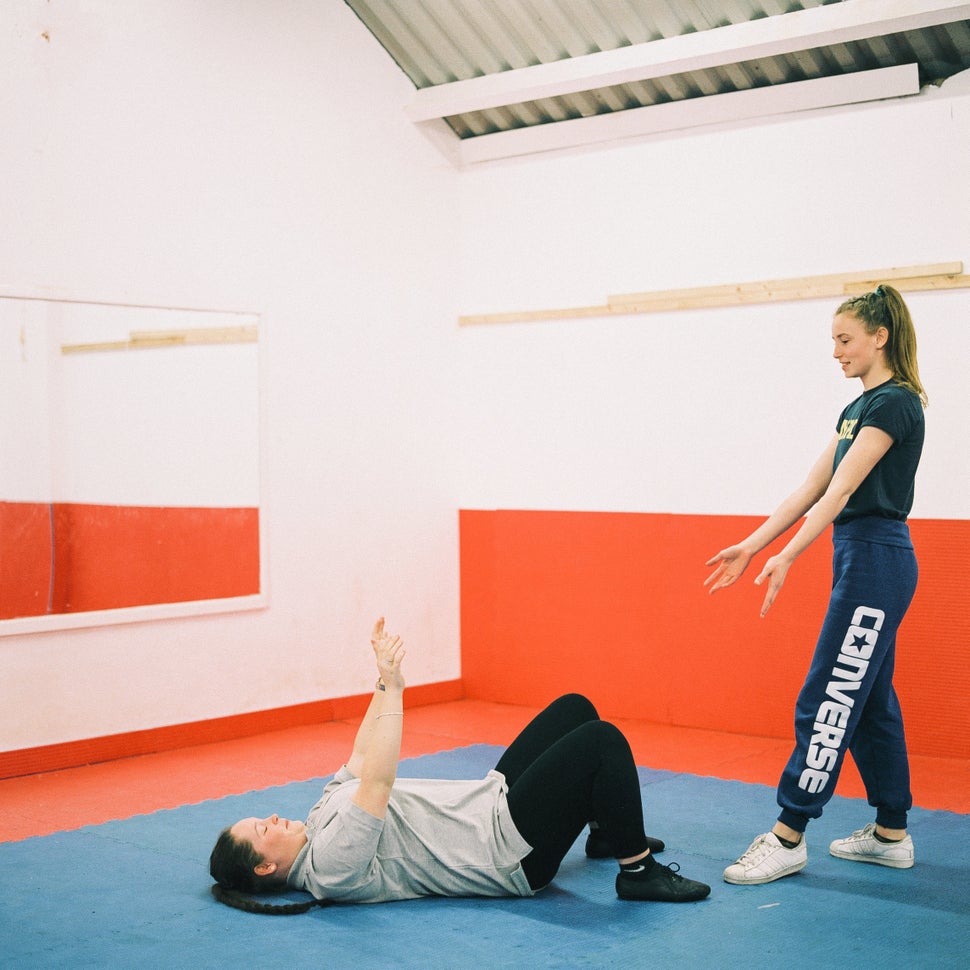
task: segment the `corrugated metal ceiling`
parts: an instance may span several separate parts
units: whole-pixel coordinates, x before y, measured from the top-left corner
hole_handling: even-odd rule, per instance
[[[937,83],[970,67],[970,5],[948,0],[902,3],[883,0],[447,0],[345,0],[420,92],[488,77],[571,60],[614,51],[663,42],[711,31],[706,38],[751,36],[751,29],[736,26],[773,18],[787,18],[784,25],[811,22],[820,26],[804,33],[808,46],[760,57],[757,44],[719,55],[718,63],[682,71],[645,70],[642,77],[580,90],[574,81],[566,92],[441,115],[460,140],[473,139],[497,133],[718,95],[910,64],[918,64],[920,84]],[[845,30],[846,21],[865,20],[864,26]],[[826,30],[830,23],[841,27],[841,32]]]

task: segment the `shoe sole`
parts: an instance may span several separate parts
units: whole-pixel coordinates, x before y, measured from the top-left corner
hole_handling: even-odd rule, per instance
[[[915,859],[901,860],[884,859],[873,856],[864,856],[836,850],[830,848],[830,854],[834,857],[850,861],[881,865],[887,867],[898,869],[908,869],[914,866]]]
[[[723,877],[724,881],[733,885],[761,885],[776,881],[783,878],[801,871],[807,866],[807,860],[768,876],[756,877],[731,877],[726,874]]]
[[[699,902],[709,897],[711,888],[704,886],[706,891],[702,890],[680,896],[670,895],[639,895],[632,892],[624,893],[618,886],[616,892],[618,898],[625,901],[636,902],[681,903]]]
[[[672,903],[689,903],[701,901],[709,897],[710,893],[705,893],[679,897],[657,896],[641,896],[629,894],[623,894],[617,893],[618,898],[624,901],[637,902]]]

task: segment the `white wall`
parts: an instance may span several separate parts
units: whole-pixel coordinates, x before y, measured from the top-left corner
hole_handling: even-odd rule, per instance
[[[0,129],[1,293],[253,312],[261,314],[264,436],[263,496],[270,563],[270,607],[267,611],[0,638],[0,749],[14,749],[364,692],[373,683],[366,635],[378,614],[407,635],[411,684],[448,680],[459,676],[454,392],[455,291],[446,283],[457,275],[457,176],[402,116],[411,86],[343,3],[332,0],[164,0],[60,2],[13,0],[0,6]]]
[[[962,260],[970,270],[970,206],[966,162],[970,155],[970,99],[966,77],[911,99],[794,115],[765,123],[617,144],[611,148],[494,163],[467,171],[461,182],[463,228],[461,310],[463,314],[602,305],[615,294]],[[832,434],[840,408],[861,391],[857,381],[848,385],[831,356],[830,322],[839,299],[735,308],[554,322],[471,326],[461,332],[466,447],[460,500],[464,506],[724,514],[766,514],[798,483]],[[964,369],[970,356],[970,290],[908,295],[918,332],[921,372],[930,396],[926,444],[913,515],[936,518],[970,516],[970,471],[970,449],[965,429],[970,397]]]
[[[50,365],[48,349],[48,322],[44,303],[34,301],[0,300],[0,501],[49,501],[52,489],[50,430]]]
[[[0,465],[0,500],[42,503],[61,502],[148,506],[252,507],[259,505],[259,347],[253,342],[192,343],[132,351],[65,352],[63,348],[127,344],[132,333],[228,328],[258,328],[258,314],[234,314],[0,297],[0,452],[11,459]]]
[[[598,303],[613,293],[969,258],[964,164],[970,144],[967,97],[936,96],[562,155],[516,160],[456,173],[402,117],[411,85],[339,0],[141,0],[137,2],[13,0],[0,6],[0,206],[0,292],[258,312],[263,324],[265,526],[269,539],[271,604],[267,611],[0,639],[0,748],[18,748],[345,695],[370,685],[366,632],[380,611],[407,636],[412,684],[459,676],[457,510],[460,506],[743,513],[768,511],[822,446],[850,390],[830,360],[828,302],[608,320],[457,329],[458,313]],[[966,294],[913,296],[930,404],[927,451],[917,499],[919,515],[966,517],[967,445],[960,423],[968,407],[961,371],[967,358]]]

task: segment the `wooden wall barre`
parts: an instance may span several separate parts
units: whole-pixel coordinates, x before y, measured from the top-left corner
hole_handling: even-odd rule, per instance
[[[805,277],[627,294],[609,296],[604,305],[459,316],[459,326],[496,323],[527,322],[597,317],[774,302],[849,296],[869,291],[880,283],[890,283],[901,291],[970,288],[970,275],[963,275],[963,262],[944,263]]]
[[[240,326],[150,331],[131,331],[127,340],[77,344],[65,344],[61,346],[61,354],[68,354],[126,350],[155,349],[165,347],[175,347],[205,344],[251,343],[258,340],[258,325],[244,325]]]

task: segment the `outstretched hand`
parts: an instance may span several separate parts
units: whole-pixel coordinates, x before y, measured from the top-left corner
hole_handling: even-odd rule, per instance
[[[767,579],[768,587],[764,601],[759,615],[763,618],[767,613],[781,589],[791,565],[791,561],[776,554],[768,559],[759,575],[755,580],[755,584],[761,586]]]
[[[377,663],[380,680],[388,687],[402,690],[405,686],[401,666],[406,653],[401,636],[388,634],[384,627],[385,620],[382,616],[375,624],[371,636],[371,643]]]
[[[731,586],[739,579],[746,569],[752,557],[741,545],[735,545],[722,550],[704,564],[709,567],[717,565],[715,570],[704,582],[704,586],[709,588],[711,594],[719,589]]]

